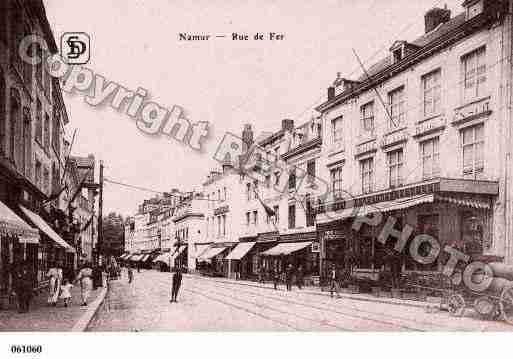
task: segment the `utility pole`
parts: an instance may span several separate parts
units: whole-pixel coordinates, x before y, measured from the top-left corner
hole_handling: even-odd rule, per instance
[[[104,184],[103,171],[104,167],[102,159],[100,162],[99,177],[99,196],[98,219],[98,226],[97,230],[98,236],[97,245],[96,250],[97,248],[97,266],[99,263],[100,256],[102,252],[103,240],[103,188]]]

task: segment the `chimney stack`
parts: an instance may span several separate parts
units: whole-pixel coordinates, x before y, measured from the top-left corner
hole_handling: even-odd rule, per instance
[[[282,122],[282,130],[284,131],[293,132],[294,128],[294,120],[290,119],[283,119]]]
[[[426,12],[425,17],[425,33],[431,32],[441,24],[448,22],[451,18],[451,11],[447,8],[447,4],[443,9],[435,7]]]
[[[245,124],[243,130],[242,134],[242,138],[243,144],[242,153],[245,154],[253,144],[254,139],[253,137],[253,133],[252,129],[251,124]]]

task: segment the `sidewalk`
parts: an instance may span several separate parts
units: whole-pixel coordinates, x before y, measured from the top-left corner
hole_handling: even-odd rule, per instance
[[[100,287],[92,291],[88,302],[88,306],[80,306],[81,302],[80,288],[76,286],[72,290],[73,299],[71,306],[64,307],[62,299],[59,302],[56,307],[48,306],[47,301],[47,291],[45,290],[31,301],[29,313],[18,313],[14,304],[10,310],[0,310],[0,332],[23,331],[72,331],[87,325],[90,319],[98,309],[106,293],[106,287]]]
[[[355,300],[380,303],[398,305],[421,308],[431,308],[435,307],[440,308],[440,303],[433,303],[420,301],[383,297],[377,297],[370,294],[355,294],[345,293],[341,291],[339,297]],[[268,282],[264,283],[260,283],[252,281],[231,279],[216,277],[204,277],[198,274],[188,274],[192,276],[196,276],[221,283],[234,284],[253,287],[264,288],[274,290],[273,284]],[[302,293],[330,297],[330,291],[323,291],[318,287],[306,286],[299,290],[294,284],[293,290]],[[279,283],[278,290],[285,290],[285,283]],[[336,293],[334,293],[334,297],[336,297]]]

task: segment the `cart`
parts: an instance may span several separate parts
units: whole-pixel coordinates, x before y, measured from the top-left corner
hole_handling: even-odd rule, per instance
[[[480,314],[483,319],[491,320],[496,319],[501,319],[508,323],[513,325],[513,282],[507,280],[503,278],[493,278],[490,288],[482,292],[473,291],[463,284],[459,286],[449,294],[447,301],[449,311],[452,316],[462,316],[468,307],[473,307],[476,312]]]

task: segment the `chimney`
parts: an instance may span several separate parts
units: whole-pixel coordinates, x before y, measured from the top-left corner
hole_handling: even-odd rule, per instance
[[[425,33],[431,32],[441,24],[448,22],[451,18],[451,11],[447,8],[447,4],[443,9],[437,7],[433,8],[426,12],[425,17]]]
[[[229,153],[226,153],[225,157],[222,163],[222,173],[224,174],[233,169],[233,165],[231,159],[231,157]]]
[[[252,129],[251,124],[245,124],[243,129],[242,136],[243,146],[242,153],[246,153],[253,144],[254,139],[253,138],[253,133]]]
[[[328,93],[327,91],[328,100],[330,100],[334,98],[335,96],[335,87],[331,86],[329,87],[328,88]]]
[[[284,131],[293,132],[294,128],[294,120],[290,119],[283,119],[282,122],[282,130]]]

